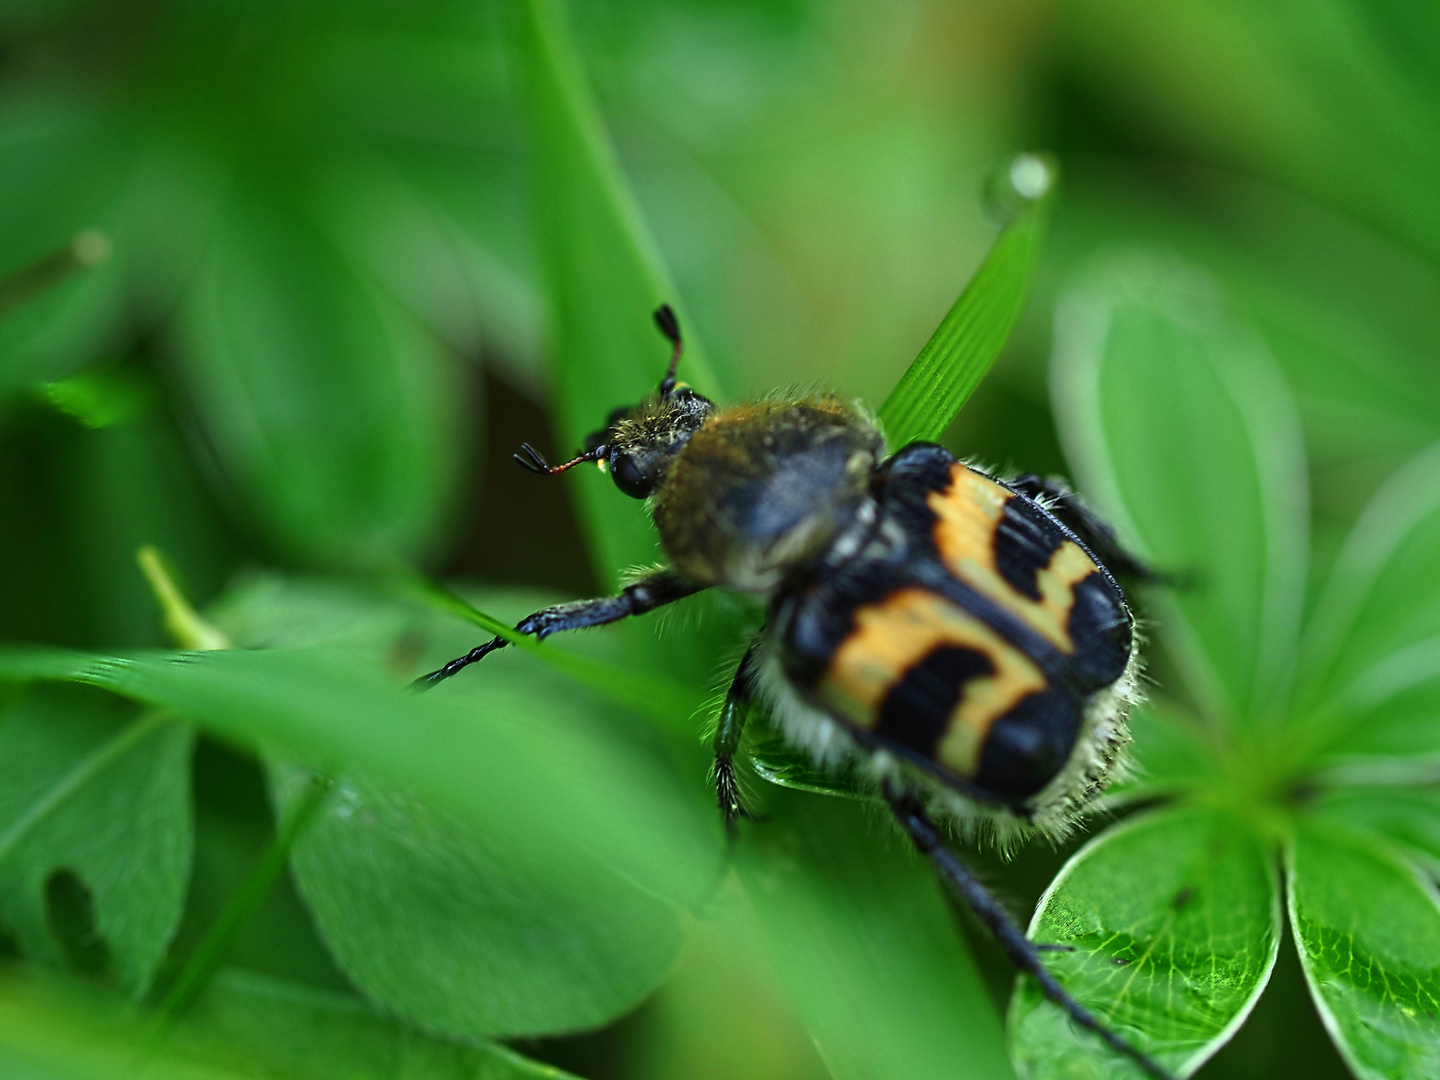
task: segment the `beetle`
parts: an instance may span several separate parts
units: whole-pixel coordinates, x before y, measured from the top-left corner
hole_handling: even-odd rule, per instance
[[[889,454],[877,423],[860,407],[828,394],[785,394],[722,408],[675,378],[684,345],[676,316],[667,304],[653,315],[673,351],[659,388],[632,407],[616,409],[573,459],[553,466],[528,442],[514,460],[532,472],[553,477],[584,463],[598,463],[624,495],[645,500],[670,564],[632,580],[618,595],[548,607],[519,621],[516,631],[536,638],[640,615],[712,587],[736,590],[764,600],[768,617],[734,674],[717,722],[713,776],[719,808],[731,837],[745,812],[734,763],[751,705],[762,704],[789,743],[808,752],[821,769],[852,763],[871,780],[914,845],[991,930],[1011,960],[1077,1021],[1157,1076],[1168,1075],[1069,996],[1041,963],[1039,951],[943,839],[937,817],[970,832],[987,825],[1005,842],[1035,830],[1058,839],[1124,764],[1128,711],[1138,697],[1140,662],[1135,620],[1115,573],[1147,573],[1117,542],[1114,533],[1062,484],[1030,475],[1006,480],[957,459],[940,445],[916,441]],[[498,636],[416,681],[422,687],[441,682],[508,643]]]

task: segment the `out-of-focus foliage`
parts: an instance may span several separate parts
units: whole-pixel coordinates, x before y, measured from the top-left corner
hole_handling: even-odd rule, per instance
[[[521,438],[561,453],[657,381],[667,356],[648,311],[675,302],[690,338],[681,377],[725,398],[820,382],[878,408],[982,263],[952,320],[954,354],[991,361],[1032,272],[1035,286],[996,368],[944,438],[956,451],[1029,472],[1065,471],[1180,588],[1143,592],[1156,699],[1134,720],[1139,771],[1118,794],[1188,803],[1099,838],[1047,894],[1034,926],[1080,947],[1053,959],[1074,990],[1173,1065],[1197,1064],[1251,1019],[1204,1075],[1427,1076],[1436,1052],[1424,1015],[1436,957],[1436,468],[1440,398],[1440,20],[1423,5],[1335,0],[1314,3],[762,0],[426,0],[406,5],[280,0],[14,0],[0,18],[0,636],[46,647],[3,653],[0,954],[5,1059],[39,1076],[115,1072],[184,972],[204,971],[200,995],[149,1035],[156,1075],[544,1075],[486,1038],[604,1028],[604,1034],[522,1047],[587,1075],[946,1075],[1006,1075],[998,1015],[1009,971],[980,943],[988,995],[932,881],[857,803],[812,794],[844,785],[762,743],[755,793],[770,814],[727,863],[705,788],[701,701],[722,682],[758,612],[729,598],[686,602],[675,618],[498,656],[441,695],[410,698],[396,684],[471,646],[484,631],[414,597],[412,572],[486,578],[469,596],[508,619],[538,600],[492,584],[607,588],[656,549],[639,509],[588,470],[553,483],[495,473]],[[166,642],[134,550],[152,542],[239,650],[193,658],[131,651]],[[997,245],[983,190],[999,164],[1037,147],[1054,153],[1061,173],[1039,262],[1018,222]],[[1118,1075],[1023,984],[1011,1003],[1013,1054],[1036,1075]],[[272,889],[263,870],[294,761],[334,782]],[[1291,937],[1341,1052],[1329,1047],[1288,952],[1257,1007],[1277,935],[1264,863],[1284,852]],[[994,879],[1016,898],[1036,898],[1062,857],[1031,851]],[[1121,891],[1129,849],[1152,837],[1163,864]],[[248,888],[265,893],[246,925],[206,937]],[[920,400],[934,438],[969,386]],[[108,686],[151,712],[91,690],[15,685],[39,674]],[[30,961],[103,984],[98,998],[41,980]],[[194,962],[215,939],[232,970]]]

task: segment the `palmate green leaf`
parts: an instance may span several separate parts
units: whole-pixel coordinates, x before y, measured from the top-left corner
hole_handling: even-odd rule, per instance
[[[1290,922],[1313,998],[1343,1057],[1361,1080],[1417,1080],[1440,1075],[1440,900],[1433,884],[1392,854],[1371,834],[1349,832],[1319,820],[1301,824],[1287,852]]]
[[[398,304],[331,248],[310,223],[277,199],[236,195],[180,310],[176,328],[187,357],[182,370],[216,457],[269,534],[295,557],[333,565],[388,567],[424,554],[433,546],[459,462],[459,391],[457,366]]]
[[[1117,1033],[1179,1075],[1188,1076],[1228,1041],[1253,1009],[1273,970],[1281,930],[1278,882],[1264,843],[1241,821],[1203,808],[1151,812],[1105,832],[1073,856],[1044,896],[1029,929],[1033,942],[1072,945],[1075,951],[1046,953],[1046,965],[1072,995]],[[1042,997],[1033,979],[1022,978],[1010,1006],[1011,1051],[1025,1074],[1038,1080],[1145,1076],[1139,1065],[1119,1057],[1088,1032],[1080,1032],[1062,1011]]]
[[[1360,517],[1337,560],[1310,624],[1302,657],[1303,696],[1300,716],[1317,729],[1310,737],[1327,740],[1326,755],[1343,758],[1403,758],[1440,759],[1440,448],[1438,444],[1419,454],[1383,486]]]
[[[29,1080],[87,1080],[94,1077],[132,1077],[136,1080],[275,1080],[390,1080],[412,1076],[449,1080],[561,1080],[568,1075],[489,1042],[458,1044],[430,1038],[377,1014],[356,998],[232,968],[221,972],[158,1053],[139,1054],[146,1015],[91,987],[15,970],[0,972],[0,1072]]]
[[[1067,171],[1064,240],[1058,234],[1049,258],[1063,266],[1067,254],[1086,259],[1098,248],[1122,240],[1175,250],[1219,276],[1236,304],[1258,326],[1298,399],[1311,467],[1343,469],[1337,478],[1349,480],[1358,461],[1375,462],[1412,452],[1440,435],[1440,414],[1432,407],[1440,392],[1440,309],[1430,300],[1440,283],[1436,267],[1329,209],[1282,189],[1259,184],[1255,177],[1193,171],[1186,178],[1204,192],[1200,201],[1175,199],[1172,185],[1145,186],[1132,172],[1120,180],[1108,164],[1093,172],[1078,166]],[[1202,208],[1228,207],[1222,216]]]
[[[1433,785],[1427,788],[1347,786],[1325,793],[1320,805],[1326,816],[1383,835],[1390,842],[1430,868],[1431,875],[1440,877],[1440,786]]]
[[[189,765],[192,735],[185,726],[150,713],[140,716],[91,691],[54,687],[35,690],[0,714],[0,922],[15,932],[26,955],[56,966],[75,966],[112,981],[136,997],[145,993],[181,918],[190,874],[193,831],[189,801]],[[94,926],[57,924],[56,894],[73,888],[72,881],[88,892]]]
[[[1136,763],[1130,775],[1124,776],[1106,791],[1106,801],[1112,803],[1129,803],[1161,797],[1171,797],[1203,788],[1214,781],[1216,770],[1216,748],[1213,730],[1172,701],[1156,696],[1140,704],[1126,718],[1132,737],[1131,749]]]
[[[650,314],[665,301],[680,311],[684,330],[684,312],[623,178],[556,0],[516,0],[517,50],[535,159],[534,192],[543,265],[554,316],[552,348],[557,436],[562,454],[603,425],[611,409],[632,404],[655,389],[664,373],[670,349],[653,324]],[[624,567],[655,561],[654,532],[632,502],[617,497],[612,485],[588,475],[570,479],[588,534],[598,579],[612,588]],[[679,376],[707,395],[721,389],[693,335],[689,333]]]
[[[772,961],[834,1080],[946,1080],[962,1074],[969,1080],[1008,1080],[1013,1074],[1004,1052],[1000,1021],[929,869],[910,854],[899,835],[877,826],[871,813],[852,802],[778,791],[764,827],[748,830],[736,854],[736,866],[758,916]]]
[[[1023,307],[1041,254],[1055,183],[1055,163],[1035,154],[1022,154],[1012,161],[1000,181],[1005,186],[1011,217],[979,269],[881,407],[877,415],[893,449],[915,441],[938,441],[1000,354]]]
[[[293,849],[291,863],[298,888],[332,954],[350,979],[374,1001],[423,1028],[459,1037],[534,1035],[595,1028],[632,1009],[665,977],[679,953],[680,933],[673,907],[619,879],[596,877],[587,891],[554,892],[527,866],[536,856],[495,847],[480,829],[373,782],[341,779]],[[310,787],[309,772],[273,762],[269,773],[278,804],[289,808]]]
[[[1263,344],[1235,320],[1211,279],[1164,256],[1134,251],[1109,255],[1091,266],[1064,299],[1057,319],[1052,394],[1061,435],[1081,489],[1113,521],[1121,537],[1161,570],[1178,575],[1185,585],[1155,599],[1165,634],[1194,696],[1210,717],[1251,720],[1281,705],[1293,668],[1308,557],[1307,482],[1299,425],[1291,395]]]

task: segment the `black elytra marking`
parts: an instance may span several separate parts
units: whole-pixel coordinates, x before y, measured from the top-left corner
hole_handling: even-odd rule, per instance
[[[1081,712],[1073,695],[1056,688],[1028,695],[992,724],[982,749],[976,784],[1002,801],[1018,802],[1042,790],[1063,767],[1073,750],[1081,724]]]
[[[1003,506],[994,537],[994,556],[997,571],[1011,587],[1032,600],[1040,601],[1039,575],[1051,562],[1054,555],[1066,541],[1066,536],[1040,507],[1019,495],[1012,495]]]
[[[1074,602],[1068,623],[1068,632],[1075,646],[1071,659],[1077,688],[1089,692],[1111,684],[1121,677],[1129,662],[1133,633],[1131,617],[1116,587],[1103,573],[1096,571],[1073,585]]]
[[[939,646],[906,672],[899,682],[893,686],[881,705],[875,734],[933,759],[938,744],[949,729],[951,717],[964,693],[966,684],[973,679],[993,674],[995,669],[990,659],[980,651],[956,646]]]

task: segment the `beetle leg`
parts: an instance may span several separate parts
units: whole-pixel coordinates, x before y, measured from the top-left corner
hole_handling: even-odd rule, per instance
[[[643,614],[698,592],[707,587],[689,582],[669,568],[653,572],[629,585],[617,596],[561,604],[535,612],[516,624],[516,632],[541,640],[553,633],[608,624],[630,616]],[[446,679],[492,652],[505,647],[510,642],[498,636],[418,679],[412,684],[423,689]]]
[[[1029,940],[998,901],[974,875],[962,860],[944,844],[937,828],[923,807],[913,796],[896,794],[887,790],[886,798],[896,819],[909,836],[919,852],[928,859],[944,882],[976,915],[989,930],[1016,968],[1035,977],[1044,995],[1065,1011],[1075,1022],[1097,1034],[1110,1047],[1132,1059],[1156,1080],[1173,1080],[1170,1073],[1156,1062],[1111,1031],[1091,1012],[1072,998],[1042,963],[1038,947]]]
[[[1158,573],[1122,545],[1111,526],[1091,509],[1069,486],[1059,479],[1029,474],[1010,480],[1001,481],[1007,487],[1032,499],[1041,500],[1048,505],[1052,513],[1080,538],[1098,560],[1113,572],[1149,583],[1162,583],[1168,579],[1166,575]]]
[[[762,638],[758,635],[751,643],[735,672],[720,713],[713,744],[715,756],[713,773],[718,805],[728,834],[732,838],[736,835],[738,818],[751,817],[742,801],[734,770],[734,757],[738,749],[750,706],[756,691],[756,658]]]

